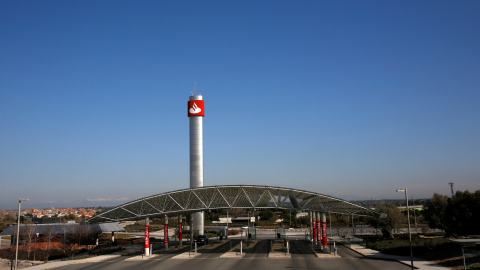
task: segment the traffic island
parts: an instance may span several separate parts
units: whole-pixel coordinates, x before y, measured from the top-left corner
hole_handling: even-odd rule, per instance
[[[171,258],[172,259],[188,259],[197,257],[201,255],[201,253],[189,252],[185,252],[183,253],[182,253]]]
[[[291,254],[287,249],[287,243],[283,241],[273,241],[271,245],[270,251],[267,256],[269,258],[291,258]]]
[[[187,259],[197,257],[203,253],[210,253],[226,243],[228,241],[212,241],[208,244],[202,245],[197,246],[197,251],[195,254],[195,246],[193,245],[191,250],[182,253],[171,258],[176,259]],[[190,246],[189,246],[185,246],[181,249],[190,248]]]
[[[259,241],[248,241],[244,242],[241,242],[236,245],[233,247],[228,251],[221,255],[220,258],[242,258],[244,257],[246,253],[250,252],[255,246],[258,242]]]
[[[336,258],[340,258],[342,256],[336,255],[335,256],[335,252],[330,252],[330,248],[326,248],[329,250],[327,251],[326,251],[322,248],[315,248],[310,244],[309,243],[309,247],[313,253],[317,258],[326,259]]]
[[[135,256],[125,259],[125,261],[136,261],[147,260],[152,259],[159,256],[158,254],[152,254],[154,255],[147,256],[139,255]]]
[[[336,258],[340,258],[340,256],[336,255],[335,255],[332,253],[326,253],[323,251],[314,251],[316,256],[317,257],[323,259],[329,259]]]

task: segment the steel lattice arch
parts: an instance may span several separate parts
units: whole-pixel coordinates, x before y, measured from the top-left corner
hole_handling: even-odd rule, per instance
[[[148,217],[151,218],[193,212],[205,211],[219,209],[249,208],[257,210],[266,209],[285,209],[293,211],[310,211],[341,214],[370,216],[379,217],[381,214],[375,211],[349,202],[341,199],[313,192],[289,188],[268,186],[248,185],[220,185],[216,186],[209,186],[172,191],[146,197],[123,204],[91,218],[86,222],[103,222],[137,220]]]

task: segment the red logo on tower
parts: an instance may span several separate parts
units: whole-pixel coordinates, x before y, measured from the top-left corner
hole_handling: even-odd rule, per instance
[[[150,238],[149,229],[149,225],[145,225],[145,248],[149,248],[150,244],[149,239],[150,241],[149,236]]]
[[[205,116],[204,100],[190,100],[192,101],[188,101],[188,117],[195,116]]]

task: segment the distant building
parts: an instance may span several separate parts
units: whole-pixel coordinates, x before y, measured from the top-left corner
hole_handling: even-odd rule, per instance
[[[60,217],[45,217],[41,218],[33,218],[32,221],[35,224],[51,224],[60,223],[62,222]]]

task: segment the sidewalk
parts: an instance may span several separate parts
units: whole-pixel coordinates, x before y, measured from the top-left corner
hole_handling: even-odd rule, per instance
[[[409,256],[403,256],[387,255],[375,250],[369,249],[363,246],[357,244],[353,244],[349,246],[351,247],[345,246],[345,247],[349,248],[354,251],[366,257],[370,258],[374,258],[386,260],[395,260],[409,266],[411,265],[411,260]],[[443,269],[448,270],[450,269],[433,263],[432,262],[413,257],[413,264],[415,268],[423,270],[441,270]]]
[[[92,257],[84,259],[74,260],[62,261],[58,261],[50,262],[45,264],[41,264],[34,266],[23,269],[35,270],[39,270],[50,269],[58,267],[65,266],[72,264],[98,262],[114,258],[120,257],[122,255],[99,255],[101,256]]]
[[[133,245],[129,246],[122,246],[125,250],[115,252],[110,254],[102,255],[95,256],[83,259],[71,260],[59,261],[61,260],[55,261],[51,261],[47,263],[42,263],[34,266],[23,268],[21,269],[37,270],[41,270],[50,269],[63,266],[74,264],[88,263],[97,262],[103,261],[127,255],[133,254],[139,250],[138,246]]]

